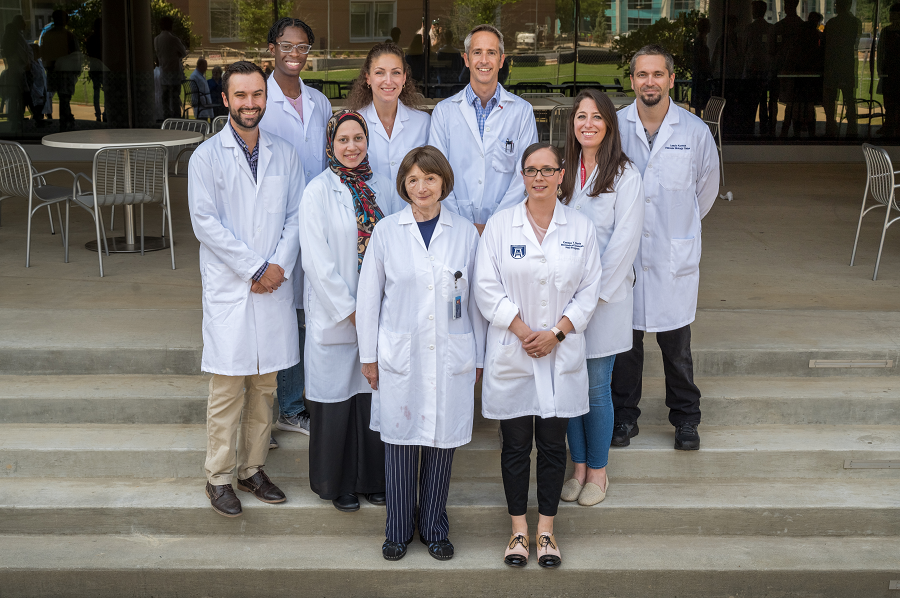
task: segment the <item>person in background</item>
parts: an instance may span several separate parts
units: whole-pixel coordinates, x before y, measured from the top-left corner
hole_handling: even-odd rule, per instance
[[[192,95],[191,102],[195,119],[210,119],[215,117],[213,103],[208,84],[205,76],[208,66],[206,59],[201,58],[197,61],[195,70],[191,73],[189,80],[196,84],[197,91]]]
[[[491,325],[487,333],[482,400],[483,417],[500,420],[502,432],[501,473],[513,530],[504,553],[504,563],[514,567],[526,566],[529,554],[529,532],[526,518],[533,442],[537,445],[537,491],[539,516],[536,536],[538,565],[551,568],[561,565],[561,554],[554,535],[554,518],[557,512],[566,469],[566,433],[569,419],[589,412],[588,383],[584,333],[600,295],[601,266],[594,224],[579,212],[558,202],[564,172],[560,151],[546,142],[529,145],[522,155],[521,172],[527,195],[525,201],[495,214],[486,224],[476,257],[474,293],[478,308]]]
[[[710,52],[707,39],[711,29],[709,18],[701,17],[697,19],[697,32],[693,42],[692,69],[692,81],[691,104],[697,115],[701,116],[711,95],[709,85],[712,78],[712,68],[710,62]]]
[[[835,5],[836,16],[832,18],[825,24],[824,35],[824,66],[823,103],[826,124],[825,136],[836,137],[839,133],[836,112],[837,94],[841,94],[847,121],[846,137],[854,137],[858,135],[856,96],[859,63],[858,50],[862,27],[861,21],[850,12],[852,0],[836,0]]]
[[[7,118],[13,132],[22,132],[25,107],[31,105],[31,82],[32,75],[30,67],[33,60],[31,48],[23,35],[28,26],[21,15],[17,15],[7,24],[1,43],[3,56],[6,66],[3,95],[7,101]]]
[[[440,206],[454,183],[453,172],[443,155],[431,145],[411,150],[403,159],[396,178],[397,192],[409,205],[400,212],[384,218],[374,230],[360,276],[357,306],[357,325],[362,371],[373,390],[371,426],[385,443],[385,459],[387,516],[383,557],[388,560],[402,559],[413,536],[418,512],[419,536],[433,558],[444,561],[454,556],[446,507],[454,449],[471,441],[474,416],[474,386],[483,371],[485,323],[470,296],[479,234],[468,221]],[[429,264],[424,269],[413,272],[410,263]]]
[[[502,33],[491,25],[478,25],[465,38],[465,62],[471,73],[471,81],[463,90],[438,104],[432,114],[429,142],[443,153],[453,168],[457,183],[443,205],[473,222],[480,234],[491,215],[522,202],[525,185],[515,172],[526,147],[537,141],[537,128],[532,106],[521,98],[506,91],[497,80],[505,58]]]
[[[367,157],[368,135],[365,118],[355,112],[343,109],[331,117],[326,128],[326,152],[329,168],[308,183],[301,202],[300,229],[301,256],[305,277],[305,309],[309,331],[304,348],[306,396],[306,407],[310,417],[309,470],[310,488],[323,499],[331,500],[337,510],[348,512],[361,508],[356,494],[363,494],[371,504],[385,505],[385,448],[377,432],[370,430],[372,403],[371,389],[361,371],[356,326],[357,298],[359,275],[375,225],[387,214],[382,207],[384,200],[390,206],[391,189],[388,182],[371,171]]]
[[[878,40],[877,53],[877,64],[879,79],[879,86],[883,93],[885,114],[883,126],[878,130],[878,134],[885,136],[895,136],[900,135],[900,3],[895,3],[890,6],[889,12],[890,24],[884,28]]]
[[[93,89],[93,103],[95,114],[95,118],[97,122],[105,121],[105,109],[101,111],[100,100],[101,92],[103,88],[103,82],[105,66],[102,61],[103,57],[102,52],[103,35],[102,30],[102,19],[98,18],[94,20],[92,32],[85,41],[85,52],[89,59],[89,76]]]
[[[332,115],[331,102],[320,92],[304,84],[300,75],[304,68],[315,37],[311,28],[302,20],[286,17],[274,22],[268,34],[268,50],[274,58],[275,67],[267,82],[268,96],[266,113],[261,122],[260,127],[289,141],[299,157],[303,175],[301,195],[306,184],[328,168],[328,159],[325,153],[327,124]],[[304,307],[304,279],[302,262],[299,256],[292,276],[294,296],[293,305],[296,311],[301,360],[297,365],[278,373],[278,398],[279,414],[275,424],[276,429],[310,435],[310,421],[303,397],[305,384],[304,369],[304,347],[306,340],[306,321]]]
[[[422,34],[415,34],[406,52],[405,59],[410,68],[410,77],[416,82],[424,82],[424,48]]]
[[[390,40],[395,44],[399,45],[400,43],[401,31],[399,27],[393,27],[390,32]]]
[[[749,82],[748,89],[752,95],[753,101],[753,114],[749,116],[754,120],[758,109],[759,131],[761,135],[771,134],[770,119],[777,120],[777,114],[770,109],[768,88],[771,75],[771,49],[774,42],[772,38],[773,26],[764,19],[769,5],[763,0],[752,0],[751,7],[752,21],[746,28],[744,35],[744,46],[743,53],[744,59],[743,78]]]
[[[774,102],[770,97],[770,106],[774,104],[777,110],[777,101],[785,105],[784,117],[779,135],[787,138],[797,110],[798,95],[797,82],[800,65],[802,61],[800,45],[805,22],[797,14],[799,0],[784,0],[783,10],[785,14],[784,18],[773,25],[773,36],[775,40],[773,62],[773,75],[776,81],[777,97]],[[773,116],[772,121],[773,130],[777,119]]]
[[[181,40],[171,32],[175,23],[170,16],[166,15],[160,18],[159,25],[161,32],[154,39],[154,49],[159,64],[162,92],[163,118],[182,118],[180,99],[184,74],[182,62],[187,55],[187,50]]]
[[[396,180],[402,161],[411,149],[423,146],[428,143],[430,116],[416,108],[424,101],[410,76],[410,66],[404,61],[403,50],[393,42],[385,42],[376,45],[370,50],[358,76],[354,81],[347,99],[347,107],[360,113],[366,120],[370,135],[370,165],[373,171],[381,177],[390,181]],[[393,213],[402,209],[404,204],[399,193],[392,194],[393,207],[381,206]]]
[[[60,132],[67,130],[74,126],[74,118],[70,105],[71,98],[74,93],[77,77],[80,71],[74,69],[77,62],[80,68],[80,61],[77,55],[78,49],[78,43],[73,33],[66,28],[69,18],[67,12],[58,9],[52,12],[53,26],[42,35],[41,40],[42,56],[48,75],[48,86],[51,93],[56,93],[59,99],[59,108]]]
[[[629,160],[622,149],[615,108],[607,95],[593,89],[585,89],[576,96],[567,123],[565,162],[571,166],[563,176],[561,201],[589,218],[594,224],[602,271],[598,304],[585,332],[590,409],[588,414],[569,419],[567,435],[571,458],[575,465],[573,476],[563,486],[561,500],[591,506],[604,500],[610,483],[606,471],[614,421],[610,384],[616,354],[631,350],[632,344],[634,261],[640,244],[644,215],[644,196],[641,175]]]
[[[227,115],[227,109],[222,104],[222,91],[221,87],[222,71],[222,67],[217,65],[211,69],[211,78],[207,80],[207,83],[209,90],[215,116]]]
[[[675,83],[674,57],[662,46],[648,45],[635,53],[630,65],[632,87],[636,94],[635,102],[616,114],[624,152],[643,177],[644,211],[641,244],[634,263],[635,281],[632,349],[615,358],[611,386],[615,418],[612,445],[625,447],[638,433],[644,357],[643,340],[645,332],[654,332],[662,353],[669,421],[675,428],[675,450],[699,450],[700,391],[694,382],[690,324],[696,316],[701,250],[701,220],[710,210],[718,194],[719,165],[717,148],[709,128],[703,121],[670,100],[669,91]]]
[[[200,267],[203,291],[203,338],[202,371],[211,373],[207,418],[206,494],[215,511],[230,518],[242,514],[242,506],[231,485],[236,468],[238,488],[266,503],[284,503],[285,495],[262,471],[268,452],[277,371],[293,365],[300,359],[292,306],[292,286],[284,284],[297,258],[299,190],[302,174],[298,157],[288,142],[257,127],[266,109],[266,82],[259,66],[240,60],[229,66],[223,76],[223,87],[230,115],[227,127],[198,146],[189,161],[188,196],[192,227],[200,245]]]
[[[44,118],[45,114],[49,114],[51,99],[47,87],[47,79],[41,58],[40,46],[33,43],[31,47],[34,58],[30,66],[32,75],[31,97],[32,113],[36,126],[41,127],[45,126],[47,122]]]

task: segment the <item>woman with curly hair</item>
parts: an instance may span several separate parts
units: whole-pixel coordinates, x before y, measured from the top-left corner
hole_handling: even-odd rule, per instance
[[[431,116],[415,108],[422,103],[423,98],[417,89],[403,51],[398,45],[392,42],[383,42],[375,45],[369,52],[357,78],[354,82],[347,100],[348,108],[358,112],[364,117],[371,132],[369,158],[372,171],[390,181],[396,180],[401,162],[410,150],[428,144]],[[395,190],[393,201],[399,206],[404,205]]]

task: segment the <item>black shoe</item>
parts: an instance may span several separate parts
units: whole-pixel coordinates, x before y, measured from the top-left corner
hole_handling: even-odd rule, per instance
[[[386,505],[386,492],[379,492],[377,493],[370,493],[364,495],[367,501],[374,505],[378,506],[382,506]]]
[[[359,510],[360,504],[356,496],[352,494],[344,495],[332,500],[334,507],[338,510],[344,512],[354,512]]]
[[[428,542],[420,535],[421,542],[427,546],[429,554],[434,558],[438,560],[448,560],[452,558],[454,554],[454,548],[451,542],[447,538],[437,541]]]
[[[286,498],[283,492],[274,484],[271,481],[261,468],[254,475],[249,478],[244,480],[238,479],[238,489],[246,492],[250,492],[261,501],[266,503],[273,504],[284,502]]]
[[[210,499],[212,508],[221,515],[228,517],[236,517],[242,514],[241,504],[230,484],[220,485],[213,485],[208,482],[206,486],[206,496]]]
[[[394,542],[387,540],[383,543],[382,550],[383,556],[386,560],[395,561],[399,560],[406,555],[408,545],[412,540],[412,536],[405,542]]]
[[[614,426],[613,435],[611,441],[611,446],[622,447],[626,447],[630,445],[630,439],[638,435],[639,429],[636,422],[616,422]]]
[[[674,448],[677,450],[699,450],[700,444],[700,439],[697,430],[698,423],[694,423],[684,422],[676,426],[675,433],[675,441]]]

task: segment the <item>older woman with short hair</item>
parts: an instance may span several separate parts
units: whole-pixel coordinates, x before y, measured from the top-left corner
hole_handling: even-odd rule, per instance
[[[470,289],[479,234],[470,222],[440,205],[453,188],[453,173],[445,157],[434,147],[426,146],[409,151],[400,166],[395,189],[408,206],[401,211],[380,221],[373,233],[361,273],[357,302],[357,324],[362,370],[372,389],[371,429],[380,432],[384,446],[387,508],[386,539],[381,550],[386,560],[402,559],[414,534],[417,476],[419,481],[418,525],[420,538],[433,558],[445,561],[453,556],[446,505],[454,449],[471,441],[474,412],[474,387],[483,366],[485,324],[477,309],[470,304]]]

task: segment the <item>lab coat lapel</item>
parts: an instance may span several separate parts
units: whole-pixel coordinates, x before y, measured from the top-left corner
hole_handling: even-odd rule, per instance
[[[674,132],[673,127],[679,123],[678,109],[670,98],[669,108],[659,130],[650,153],[651,159],[663,148]]]
[[[561,204],[558,200],[555,205],[553,214],[545,236],[545,240],[553,234],[556,234],[558,228],[565,225],[567,221]]]
[[[331,171],[330,176],[333,193],[339,202],[355,212],[355,208],[351,193],[348,187],[342,183],[338,175]]]
[[[636,137],[644,147],[648,155],[650,152],[650,147],[646,137],[646,133],[637,111],[636,101],[635,101],[625,109],[628,110],[627,119],[633,123],[633,130]]]
[[[478,146],[483,149],[483,140],[479,131],[474,107],[466,101],[465,90],[460,93],[459,108],[463,119],[466,123]]]
[[[229,122],[227,129],[231,129],[226,132],[223,130],[224,134],[216,136],[221,140],[223,148],[230,148],[240,170],[248,177],[249,181],[255,185],[255,182],[247,160],[242,149],[234,138],[234,134]]]
[[[271,148],[271,140],[263,130],[259,128],[259,151],[257,169],[256,189],[258,193],[261,186],[268,168],[273,156]]]
[[[422,249],[423,251],[427,252],[427,249],[423,240],[417,224],[414,217],[410,206],[409,205],[401,211],[398,218],[398,224],[405,227],[408,232],[415,240]]]
[[[438,222],[432,235],[431,244],[434,244],[435,240],[441,235],[443,231],[443,227],[448,226],[452,226],[452,218],[448,210],[444,210],[442,206],[439,216]]]
[[[523,235],[542,256],[544,251],[541,249],[541,245],[538,241],[531,224],[528,220],[526,213],[526,203],[524,201],[517,205],[515,209],[516,211],[513,217],[512,226],[515,227],[521,227]]]
[[[369,127],[370,134],[375,133],[390,143],[390,138],[380,121],[379,117],[373,103],[371,103],[363,109],[363,118],[370,123]],[[399,106],[396,120],[399,121]],[[402,106],[402,103],[398,102],[398,105]]]

